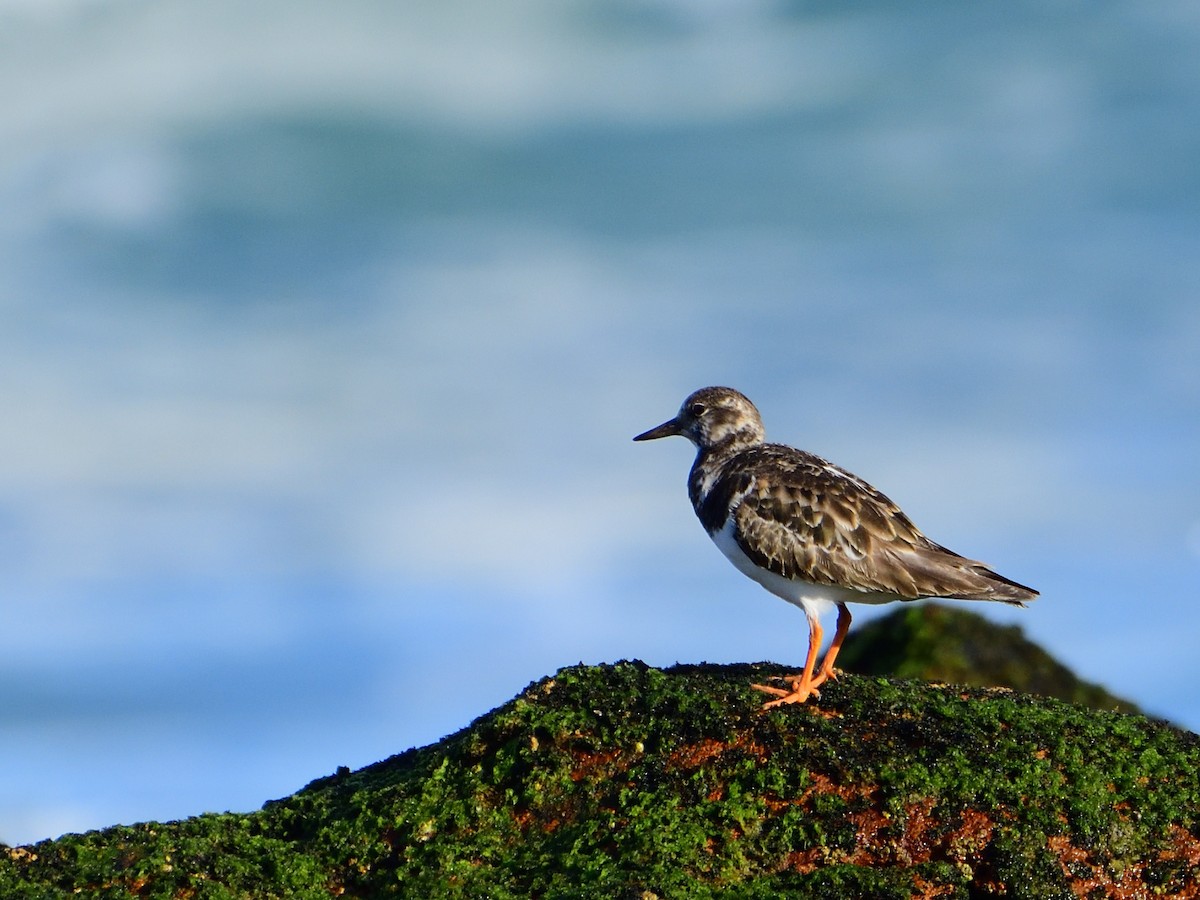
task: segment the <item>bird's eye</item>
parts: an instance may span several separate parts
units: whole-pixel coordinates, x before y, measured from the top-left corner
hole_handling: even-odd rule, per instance
[[[707,408],[704,403],[696,402],[689,407],[689,414],[693,417],[699,417],[706,412]]]

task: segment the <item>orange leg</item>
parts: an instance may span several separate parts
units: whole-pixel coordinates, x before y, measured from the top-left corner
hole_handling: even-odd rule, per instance
[[[830,679],[836,679],[837,675],[834,666],[834,662],[848,631],[852,618],[848,608],[845,604],[840,604],[835,635],[823,661],[820,672],[812,680],[812,687],[818,686]]]
[[[813,617],[809,618],[810,640],[807,657],[803,673],[799,676],[793,677],[790,691],[766,685],[752,684],[752,688],[775,696],[777,699],[769,701],[763,705],[763,709],[768,709],[779,705],[805,702],[814,692],[813,672],[823,637],[823,631],[818,620]],[[839,617],[839,628],[841,622]]]

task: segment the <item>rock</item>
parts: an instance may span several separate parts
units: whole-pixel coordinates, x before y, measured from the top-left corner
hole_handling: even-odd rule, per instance
[[[1134,703],[1115,696],[1100,685],[1084,681],[1039,646],[1026,638],[1019,626],[997,626],[978,614],[960,608],[931,603],[897,608],[891,613],[855,629],[847,638],[837,664],[848,671],[872,675],[884,675],[966,685],[1004,687],[1105,710],[1142,713]]]
[[[353,772],[342,769],[255,813],[207,815],[172,823],[117,827],[0,852],[0,896],[5,898],[90,897],[190,897],[641,898],[984,898],[1195,896],[1200,890],[1200,737],[1139,716],[1100,711],[1007,690],[958,687],[845,674],[807,705],[764,711],[748,683],[784,673],[774,664],[678,666],[664,670],[625,662],[564,668],[449,738]]]

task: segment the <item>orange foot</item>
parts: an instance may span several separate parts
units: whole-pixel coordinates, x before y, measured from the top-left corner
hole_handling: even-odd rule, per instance
[[[830,680],[838,680],[841,670],[823,668],[811,677],[810,687],[816,688]],[[802,674],[794,675],[779,675],[769,676],[767,680],[788,682],[794,685],[799,684],[803,678]],[[774,692],[778,689],[752,685],[768,692]]]
[[[813,679],[811,684],[815,687],[825,683],[826,681],[837,680],[839,672],[831,667],[823,668]]]
[[[801,679],[794,679],[790,691],[766,685],[756,684],[749,685],[756,690],[773,695],[778,699],[769,701],[763,705],[762,709],[768,709],[787,704],[803,703],[810,697],[819,698],[820,694],[812,683],[805,685]]]
[[[805,666],[802,674],[784,677],[779,679],[790,683],[791,690],[753,683],[751,688],[777,697],[763,705],[764,710],[787,704],[804,703],[809,697],[820,698],[817,688],[828,680],[837,678],[834,662],[851,621],[850,613],[844,604],[839,604],[837,627],[834,639],[819,670],[814,673],[817,655],[822,641],[822,629],[816,616],[809,618],[809,645]]]

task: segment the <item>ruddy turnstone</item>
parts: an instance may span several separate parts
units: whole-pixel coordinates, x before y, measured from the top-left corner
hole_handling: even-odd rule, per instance
[[[689,496],[702,526],[733,566],[774,594],[804,609],[809,624],[809,646],[803,673],[786,678],[791,690],[756,683],[751,687],[776,697],[763,707],[804,702],[826,679],[835,678],[834,663],[851,621],[848,602],[875,604],[932,597],[998,601],[1021,606],[1039,592],[997,574],[983,564],[961,556],[928,539],[890,499],[859,477],[813,454],[784,445],[766,443],[760,413],[742,393],[726,387],[707,387],[690,394],[672,419],[633,438],[642,441],[677,435],[689,438],[698,450],[688,481]],[[836,634],[818,672],[813,672],[823,637],[819,614],[836,605],[838,611]]]

